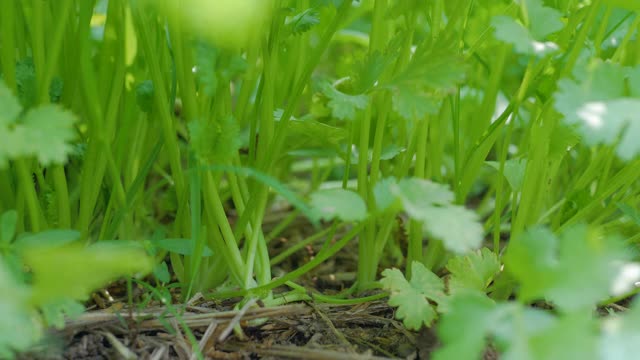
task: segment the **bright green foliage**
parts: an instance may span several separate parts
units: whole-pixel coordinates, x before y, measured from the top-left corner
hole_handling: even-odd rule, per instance
[[[183,255],[193,255],[194,245],[192,239],[158,239],[150,241],[152,245],[160,249],[172,252]],[[203,257],[213,256],[213,253],[209,247],[204,246],[202,254]]]
[[[16,79],[17,83],[18,97],[23,107],[28,108],[32,107],[36,103],[37,89],[35,69],[32,57],[27,57],[17,62],[16,67]]]
[[[640,0],[607,0],[606,3],[612,6],[614,6],[638,12],[640,12]]]
[[[72,318],[79,316],[85,311],[85,307],[80,303],[74,300],[66,298],[66,299],[53,300],[42,305],[40,307],[44,321],[48,325],[59,329],[63,329],[65,324],[65,317]]]
[[[444,296],[444,283],[439,277],[427,269],[420,262],[412,262],[412,276],[410,281],[407,281],[401,271],[397,269],[387,269],[382,274],[383,277],[380,282],[384,288],[390,291],[390,295],[389,304],[398,308],[396,312],[396,317],[403,320],[404,325],[410,329],[418,330],[424,325],[429,326],[436,317],[436,313],[429,301],[440,301]]]
[[[141,249],[110,247],[84,247],[77,245],[69,245],[64,247],[50,248],[33,247],[24,253],[24,261],[33,271],[33,293],[31,303],[38,305],[65,299],[86,300],[90,293],[107,283],[125,275],[143,274],[151,271],[153,267],[152,262]]]
[[[435,354],[434,358],[439,360],[452,359],[479,359],[490,337],[501,354],[501,359],[515,360],[526,359],[608,359],[608,356],[598,357],[598,332],[597,323],[588,312],[578,312],[556,317],[542,310],[528,308],[517,303],[495,303],[481,293],[463,293],[454,296],[449,302],[449,311],[443,315],[438,332],[444,344]],[[461,335],[460,329],[464,329],[464,336]]]
[[[448,302],[449,312],[444,314],[438,327],[438,334],[444,346],[435,353],[434,359],[438,360],[457,359],[475,359],[479,357],[485,346],[485,341],[486,333],[492,328],[496,326],[494,312],[495,306],[494,302],[482,294],[470,292],[455,296]]]
[[[313,211],[317,214],[317,218],[331,220],[335,218],[347,221],[360,221],[365,219],[367,215],[366,205],[357,193],[348,190],[340,189],[330,189],[326,190],[321,190],[314,192],[311,196],[311,204]]]
[[[610,294],[611,284],[620,270],[620,265],[629,257],[618,238],[605,237],[590,230],[584,224],[570,228],[557,237],[547,229],[541,228],[531,229],[511,243],[505,261],[508,271],[512,273],[521,284],[519,296],[524,301],[539,299],[549,299],[563,311],[570,311],[592,307],[598,302],[607,298]]]
[[[381,75],[392,62],[391,54],[387,53],[382,53],[378,51],[366,55],[364,59],[360,61],[356,74],[354,74],[354,88],[359,91],[364,92],[373,89]]]
[[[153,105],[154,86],[152,80],[145,80],[136,85],[136,101],[141,110],[145,112],[151,112]]]
[[[523,159],[510,159],[504,162],[504,176],[507,181],[511,187],[513,191],[518,191],[522,190],[527,161],[524,157]],[[493,168],[499,171],[500,167],[500,163],[493,161],[488,161],[487,164]]]
[[[240,145],[239,131],[238,124],[232,116],[221,117],[218,121],[193,120],[189,124],[189,133],[191,137],[191,145],[198,159],[205,164],[222,163],[226,162],[238,149]]]
[[[301,148],[309,149],[312,148],[326,148],[338,150],[340,145],[348,135],[346,131],[342,128],[331,126],[311,119],[297,120],[298,119],[289,121],[289,130],[287,136],[287,143],[291,151]]]
[[[0,316],[2,320],[0,324],[0,357],[5,359],[12,358],[12,351],[22,351],[26,350],[40,338],[42,331],[42,326],[38,323],[35,311],[29,305],[29,300],[31,295],[29,289],[15,280],[9,270],[5,265],[4,258],[0,257]]]
[[[377,211],[382,212],[393,210],[396,211],[400,209],[402,205],[401,202],[392,190],[392,187],[396,186],[397,181],[394,177],[390,177],[380,180],[376,185],[374,189],[374,195],[376,206]]]
[[[500,263],[496,254],[490,251],[487,247],[470,253],[464,256],[453,257],[447,264],[446,268],[451,274],[449,281],[449,292],[454,293],[458,291],[467,289],[472,290],[485,291],[495,276],[500,270]]]
[[[4,213],[0,216],[0,245],[4,247],[9,245],[9,244],[13,239],[15,234],[15,230],[17,218],[17,213],[15,210],[11,210]]]
[[[234,53],[228,53],[205,43],[199,43],[196,48],[195,52],[196,64],[196,77],[203,91],[210,96],[215,96],[221,84],[228,84],[230,80],[242,74],[247,69],[247,64],[243,57]]]
[[[392,89],[393,95],[393,109],[405,120],[422,119],[428,114],[435,114],[439,108],[439,104],[444,95],[452,91],[458,83],[462,82],[465,76],[465,66],[452,46],[455,42],[451,39],[443,38],[436,43],[430,45],[424,44],[418,47],[407,67],[388,82],[382,83],[380,87]],[[384,63],[379,61],[372,64]]]
[[[464,253],[480,246],[483,238],[483,228],[478,222],[477,215],[472,211],[458,205],[453,204],[453,194],[446,186],[421,179],[412,178],[403,180],[391,186],[391,190],[401,201],[406,212],[414,219],[422,221],[426,232],[443,241],[446,248],[457,253]]]
[[[545,6],[545,1],[541,0],[523,0],[526,8],[529,25],[529,30],[534,39],[540,40],[544,39],[549,35],[557,32],[562,29],[564,25],[561,12],[554,8],[548,7]]]
[[[603,334],[599,343],[599,348],[600,358],[611,360],[622,360],[634,358],[640,352],[640,342],[637,340],[640,339],[640,299],[636,298],[632,304],[631,309],[623,313],[613,315],[603,320],[601,328]]]
[[[167,283],[170,282],[171,278],[167,264],[165,261],[161,261],[163,262],[158,263],[154,269],[153,271],[153,275],[155,276],[157,280],[163,283]]]
[[[17,100],[6,86],[0,82],[0,105],[3,109],[3,113],[0,117],[0,141],[3,145],[0,149],[0,169],[6,167],[7,161],[23,157],[35,156],[44,166],[53,163],[64,163],[73,149],[70,143],[76,136],[73,126],[75,118],[72,114],[55,105],[45,105],[34,109],[28,110],[22,118],[17,118],[22,110]]]
[[[332,111],[332,116],[341,120],[354,120],[356,115],[357,110],[361,110],[365,109],[368,103],[368,97],[362,94],[358,95],[349,95],[342,92],[337,89],[329,83],[324,80],[320,85],[321,92],[329,99],[328,105]]]
[[[627,204],[617,204],[618,208],[628,217],[635,223],[640,226],[640,211],[637,209]]]
[[[289,31],[294,35],[298,35],[309,31],[313,26],[317,25],[320,21],[317,11],[313,8],[309,8],[291,17],[287,18],[285,24],[289,27]]]
[[[494,36],[498,39],[507,43],[513,45],[515,51],[522,54],[543,56],[558,49],[558,45],[551,42],[545,42],[545,38],[550,34],[554,33],[562,29],[565,26],[561,19],[562,15],[556,9],[545,7],[542,0],[524,0],[529,26],[527,27],[512,17],[502,15],[496,16],[492,19],[491,23],[495,30]]]
[[[0,81],[0,108],[3,110],[0,113],[0,124],[3,128],[8,126],[13,123],[18,116],[22,110],[22,108],[16,97],[12,93],[10,89],[6,87],[4,83]]]
[[[577,80],[563,79],[558,82],[558,91],[555,95],[555,108],[564,115],[564,119],[570,124],[575,124],[586,143],[590,145],[605,144],[610,145],[617,144],[617,153],[622,159],[629,160],[640,153],[640,145],[636,140],[640,133],[640,120],[637,115],[640,108],[640,100],[631,96],[638,96],[636,88],[637,80],[633,81],[635,72],[612,63],[595,61],[586,68]],[[631,80],[630,87],[626,84]]]
[[[523,353],[523,354],[514,355],[511,359],[520,359],[525,354],[534,359],[548,359],[552,360],[575,359],[595,360],[600,358],[597,349],[598,332],[597,331],[597,323],[589,311],[570,314],[562,316],[553,323],[554,324],[543,331],[537,333],[529,340],[530,348],[530,354]]]
[[[503,359],[622,359],[638,357],[638,305],[625,313],[601,317],[601,308],[637,292],[640,269],[637,253],[640,193],[640,68],[637,1],[465,0],[448,1],[236,0],[11,2],[0,11],[0,89],[0,213],[14,208],[0,217],[0,351],[0,359],[35,342],[48,326],[63,326],[65,317],[78,313],[90,292],[117,278],[153,272],[157,288],[139,282],[168,305],[177,286],[185,302],[197,292],[219,299],[251,297],[270,305],[308,296],[293,283],[336,256],[356,262],[352,296],[381,284],[387,291],[360,299],[313,294],[312,300],[351,303],[387,296],[398,317],[412,330],[432,325],[444,346],[435,354],[418,354],[439,359],[478,359],[489,345]],[[309,243],[319,248],[314,257],[292,269],[285,258]],[[310,237],[282,250],[271,240],[299,232]],[[296,296],[273,296],[282,286],[294,288]],[[379,283],[381,263],[398,269],[385,270]]]

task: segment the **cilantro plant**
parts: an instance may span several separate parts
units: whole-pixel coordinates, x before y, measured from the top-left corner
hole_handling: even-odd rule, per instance
[[[638,1],[464,0],[455,1],[341,0],[198,1],[98,0],[7,1],[0,13],[0,162],[1,259],[0,264],[1,312],[11,315],[9,325],[29,335],[0,342],[0,357],[29,347],[48,325],[63,325],[63,312],[75,313],[88,293],[118,277],[151,272],[161,287],[177,287],[184,302],[199,292],[210,298],[257,297],[269,306],[296,299],[354,304],[385,297],[409,330],[433,326],[443,342],[436,358],[477,358],[488,345],[507,358],[626,358],[634,351],[636,302],[623,314],[594,317],[594,309],[633,297],[639,270],[635,248],[639,240],[640,118],[640,22]],[[339,295],[326,295],[298,284],[335,255],[350,256],[354,278]],[[272,240],[300,226],[309,237],[282,250]],[[295,268],[281,268],[285,260],[307,246],[315,254]],[[69,270],[68,262],[97,269],[93,275]],[[457,329],[468,325],[475,330],[461,335]],[[289,287],[283,298],[275,288]]]

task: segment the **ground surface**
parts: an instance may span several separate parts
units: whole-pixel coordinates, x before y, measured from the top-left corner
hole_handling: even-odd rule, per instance
[[[401,322],[394,318],[394,309],[388,306],[385,299],[350,306],[300,302],[276,307],[262,307],[258,304],[238,310],[233,310],[240,299],[225,301],[209,301],[199,294],[177,309],[183,314],[178,318],[170,315],[161,304],[152,304],[143,310],[128,310],[125,305],[127,297],[123,281],[109,286],[109,296],[95,294],[87,312],[77,319],[68,321],[64,330],[51,335],[40,351],[24,355],[23,359],[196,359],[187,336],[182,326],[187,325],[193,333],[203,354],[209,359],[430,359],[430,354],[438,345],[436,336],[430,328],[415,332],[406,331]],[[332,294],[349,287],[354,280],[357,261],[357,243],[353,242],[334,257],[299,280],[306,288],[326,294]],[[310,228],[305,222],[296,224],[269,244],[273,256],[309,235]],[[274,275],[294,269],[306,262],[318,251],[324,239],[320,239],[317,243],[303,248],[274,268]],[[488,349],[484,359],[496,359],[494,352]],[[240,325],[242,332],[234,331],[234,325]]]

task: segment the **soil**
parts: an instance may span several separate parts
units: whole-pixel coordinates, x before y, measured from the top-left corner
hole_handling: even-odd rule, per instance
[[[179,318],[171,316],[161,304],[150,304],[143,311],[125,308],[126,297],[122,282],[109,286],[108,292],[95,293],[89,310],[79,318],[68,321],[64,329],[50,334],[40,348],[22,355],[20,359],[179,359],[183,360],[196,359],[183,326],[190,328],[203,355],[208,359],[427,359],[438,346],[438,340],[432,329],[424,328],[418,332],[407,331],[394,317],[394,309],[387,305],[386,299],[349,306],[304,302],[272,307],[261,307],[259,302],[240,310],[233,310],[239,299],[222,302],[206,300],[200,293],[184,305],[173,305],[182,313]],[[349,287],[353,281],[357,256],[357,245],[354,241],[333,258],[297,281],[308,288],[328,295]],[[271,253],[276,254],[308,235],[308,224],[300,223],[281,237],[270,243]],[[320,249],[322,238],[319,243],[304,248],[273,269],[275,273],[294,269],[310,259]],[[497,353],[490,348],[484,353],[484,359],[497,359]]]

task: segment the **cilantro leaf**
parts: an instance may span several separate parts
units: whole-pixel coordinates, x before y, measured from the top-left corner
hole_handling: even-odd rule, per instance
[[[29,110],[21,120],[17,118],[21,109],[16,99],[4,84],[0,83],[0,104],[8,110],[0,118],[0,141],[3,145],[0,149],[0,169],[4,168],[9,160],[21,157],[35,156],[44,166],[54,163],[64,163],[68,155],[74,150],[70,142],[76,137],[73,125],[76,120],[74,116],[57,105],[46,105]]]
[[[16,63],[16,78],[18,94],[19,99],[24,108],[31,108],[37,101],[37,88],[35,72],[35,66],[32,57],[28,57],[23,59],[22,59]]]
[[[404,325],[410,329],[417,330],[421,328],[423,324],[429,326],[436,316],[436,312],[428,300],[438,301],[444,297],[444,284],[439,277],[427,269],[419,262],[414,261],[412,264],[412,277],[410,281],[407,281],[401,271],[397,269],[386,269],[382,274],[383,277],[380,282],[384,288],[390,291],[389,305],[397,307],[396,317],[403,320]]]
[[[248,66],[245,59],[241,55],[224,51],[204,42],[198,42],[195,48],[196,78],[200,86],[205,93],[210,96],[215,96],[219,86],[227,83],[240,74],[244,73]]]
[[[400,203],[399,199],[395,196],[391,189],[397,182],[394,177],[390,177],[379,180],[376,184],[373,191],[376,205],[377,212],[383,212],[391,209],[396,210],[400,208]]]
[[[621,314],[612,315],[604,319],[602,326],[602,335],[599,342],[599,351],[601,358],[611,360],[622,360],[635,358],[640,351],[640,342],[637,340],[640,339],[640,298],[636,297],[629,310]]]
[[[453,258],[447,263],[446,268],[451,273],[451,277],[449,281],[450,294],[465,289],[471,289],[481,291],[485,291],[493,279],[494,275],[500,271],[500,263],[496,254],[491,251],[487,248],[475,251],[464,256],[458,256]]]
[[[512,45],[516,52],[524,54],[529,54],[533,52],[533,45],[534,40],[525,27],[510,16],[500,15],[501,16],[496,16],[492,19],[491,24],[495,30],[494,36],[499,40]]]
[[[454,196],[447,186],[416,178],[402,179],[398,184],[390,184],[392,193],[401,200],[405,211],[414,219],[421,221],[426,232],[442,240],[447,249],[459,253],[463,253],[479,247],[482,243],[484,231],[474,212],[463,207],[453,204]]]
[[[536,308],[531,308],[519,303],[509,302],[498,303],[498,305],[495,310],[493,319],[494,325],[490,330],[488,334],[494,338],[496,343],[504,352],[501,357],[508,360],[531,359],[537,359],[534,354],[531,343],[531,338],[544,333],[550,328],[557,324],[557,318],[550,313]]]
[[[525,27],[522,23],[509,16],[500,15],[492,18],[491,25],[495,30],[494,35],[497,39],[509,44],[513,45],[514,50],[518,53],[528,55],[536,55],[543,56],[551,52],[558,50],[557,44],[544,40],[551,34],[561,30],[564,26],[562,19],[562,14],[557,10],[553,8],[545,7],[542,0],[526,0],[525,2],[529,27]]]
[[[540,40],[544,39],[549,35],[559,31],[565,26],[562,20],[562,14],[556,9],[544,6],[543,0],[525,0],[529,21],[529,29],[533,38]]]
[[[627,87],[627,81],[634,77],[635,72],[612,63],[597,61],[586,68],[583,75],[576,80],[568,79],[563,79],[558,82],[558,90],[555,95],[555,109],[563,115],[566,122],[572,125],[576,125],[585,142],[590,145],[605,144],[610,145],[617,144],[617,154],[623,159],[628,160],[640,153],[640,145],[636,140],[640,133],[640,119],[637,114],[640,109],[640,100],[632,97],[638,95],[632,86]]]
[[[13,357],[13,351],[25,351],[32,345],[37,342],[41,335],[43,330],[35,319],[36,314],[29,306],[29,300],[31,295],[29,289],[19,282],[12,276],[12,272],[8,269],[4,262],[4,258],[0,256],[0,316],[2,319],[0,326],[0,358],[8,359]]]
[[[360,221],[365,219],[367,215],[367,211],[365,203],[359,195],[353,191],[342,189],[328,189],[314,192],[311,196],[311,205],[318,218],[322,218],[326,220],[330,220],[337,218],[347,221]]]
[[[485,338],[487,334],[495,325],[495,303],[490,299],[482,294],[473,292],[463,292],[452,297],[447,303],[448,311],[443,314],[437,330],[439,336],[444,346],[435,351],[433,358],[437,360],[458,359],[475,359],[479,358],[485,346]]]
[[[527,161],[526,157],[521,159],[510,159],[505,162],[504,167],[504,176],[513,191],[518,191],[522,190],[523,181],[526,168]],[[500,163],[495,161],[487,161],[486,163],[493,168],[499,172],[500,167]]]
[[[438,99],[432,97],[427,93],[418,89],[412,89],[410,86],[398,85],[395,90],[392,97],[392,105],[395,112],[405,119],[421,119],[430,114],[434,114],[439,110],[440,102]]]
[[[290,29],[291,34],[298,35],[306,32],[310,30],[313,26],[317,25],[320,21],[318,12],[313,8],[309,8],[289,18],[285,21],[285,25]]]
[[[85,300],[92,291],[121,276],[150,272],[153,267],[152,261],[142,249],[125,246],[93,246],[85,247],[73,245],[54,248],[47,247],[41,248],[37,247],[29,249],[24,253],[24,262],[31,268],[33,275],[33,285],[32,304],[40,305],[63,299]],[[92,271],[97,268],[101,271]]]
[[[212,164],[218,162],[223,162],[228,159],[237,152],[240,146],[240,130],[238,125],[234,118],[230,115],[221,118],[217,121],[195,120],[191,121],[188,126],[190,137],[190,144],[198,159],[206,164]]]
[[[315,120],[309,119],[300,120],[296,119],[291,119],[288,124],[286,140],[288,151],[302,148],[307,149],[316,147],[325,148],[332,148],[338,150],[343,141],[348,135],[347,131],[342,127],[331,126]]]
[[[478,359],[486,345],[486,339],[491,338],[494,344],[501,352],[500,358],[509,360],[532,359],[597,359],[597,332],[596,323],[589,311],[581,311],[556,317],[549,312],[529,307],[519,303],[509,302],[495,304],[492,300],[482,293],[466,291],[452,296],[448,303],[448,311],[443,314],[438,330],[438,334],[444,345],[434,353],[434,359],[440,360],[451,359]],[[460,333],[464,328],[464,334]]]
[[[640,144],[637,140],[637,137],[640,133],[640,99],[620,99],[598,102],[589,102],[584,104],[577,112],[578,117],[583,121],[581,128],[585,141],[590,144],[615,144],[619,137],[620,139],[617,148],[617,153],[623,160],[630,160],[640,153]]]
[[[66,299],[61,299],[49,302],[42,305],[40,309],[46,324],[62,330],[65,324],[65,316],[71,318],[79,316],[84,312],[85,308],[82,304],[74,300]]]
[[[457,85],[465,78],[466,68],[464,64],[453,45],[454,41],[446,37],[442,37],[432,44],[425,43],[418,47],[407,66],[388,82],[380,85],[381,88],[386,88],[392,90],[392,100],[393,110],[406,120],[421,119],[426,115],[436,113],[440,107],[441,99],[448,93],[454,90]]]
[[[2,112],[0,112],[0,126],[4,127],[12,124],[22,111],[22,107],[19,102],[8,87],[0,79],[0,109],[2,109]]]
[[[320,84],[320,91],[329,99],[328,105],[332,111],[332,116],[341,120],[355,120],[356,111],[365,109],[369,100],[368,96],[363,94],[357,95],[350,95],[343,93],[338,90],[328,82],[324,81]]]
[[[145,80],[136,85],[136,101],[138,105],[142,111],[147,113],[151,112],[153,107],[154,91],[154,86],[152,80]]]
[[[368,54],[358,65],[356,74],[354,76],[354,81],[353,85],[355,90],[360,92],[364,92],[368,91],[374,87],[382,74],[390,65],[392,63],[393,57],[388,53],[382,53],[376,50],[375,52]],[[398,56],[395,53],[393,55]]]
[[[599,359],[597,348],[598,338],[597,323],[589,311],[585,311],[564,315],[559,317],[552,326],[547,327],[544,331],[540,331],[529,339],[530,352],[527,357],[533,359],[544,359],[555,360],[576,359],[595,360]],[[520,359],[525,358],[513,356],[513,359]]]
[[[35,155],[42,164],[46,166],[52,163],[64,163],[68,155],[74,151],[71,142],[76,136],[73,126],[76,120],[72,114],[55,105],[44,105],[27,112],[21,124],[14,129],[18,130],[20,127],[24,132],[23,144],[27,154]],[[17,135],[21,132],[16,131]]]
[[[580,225],[569,229],[557,237],[546,228],[533,228],[511,242],[505,258],[507,268],[521,284],[519,296],[524,302],[542,298],[553,301],[561,310],[568,311],[591,307],[609,296],[611,283],[618,273],[622,262],[629,256],[625,254],[620,240],[616,238],[605,238],[588,230],[586,226]]]

